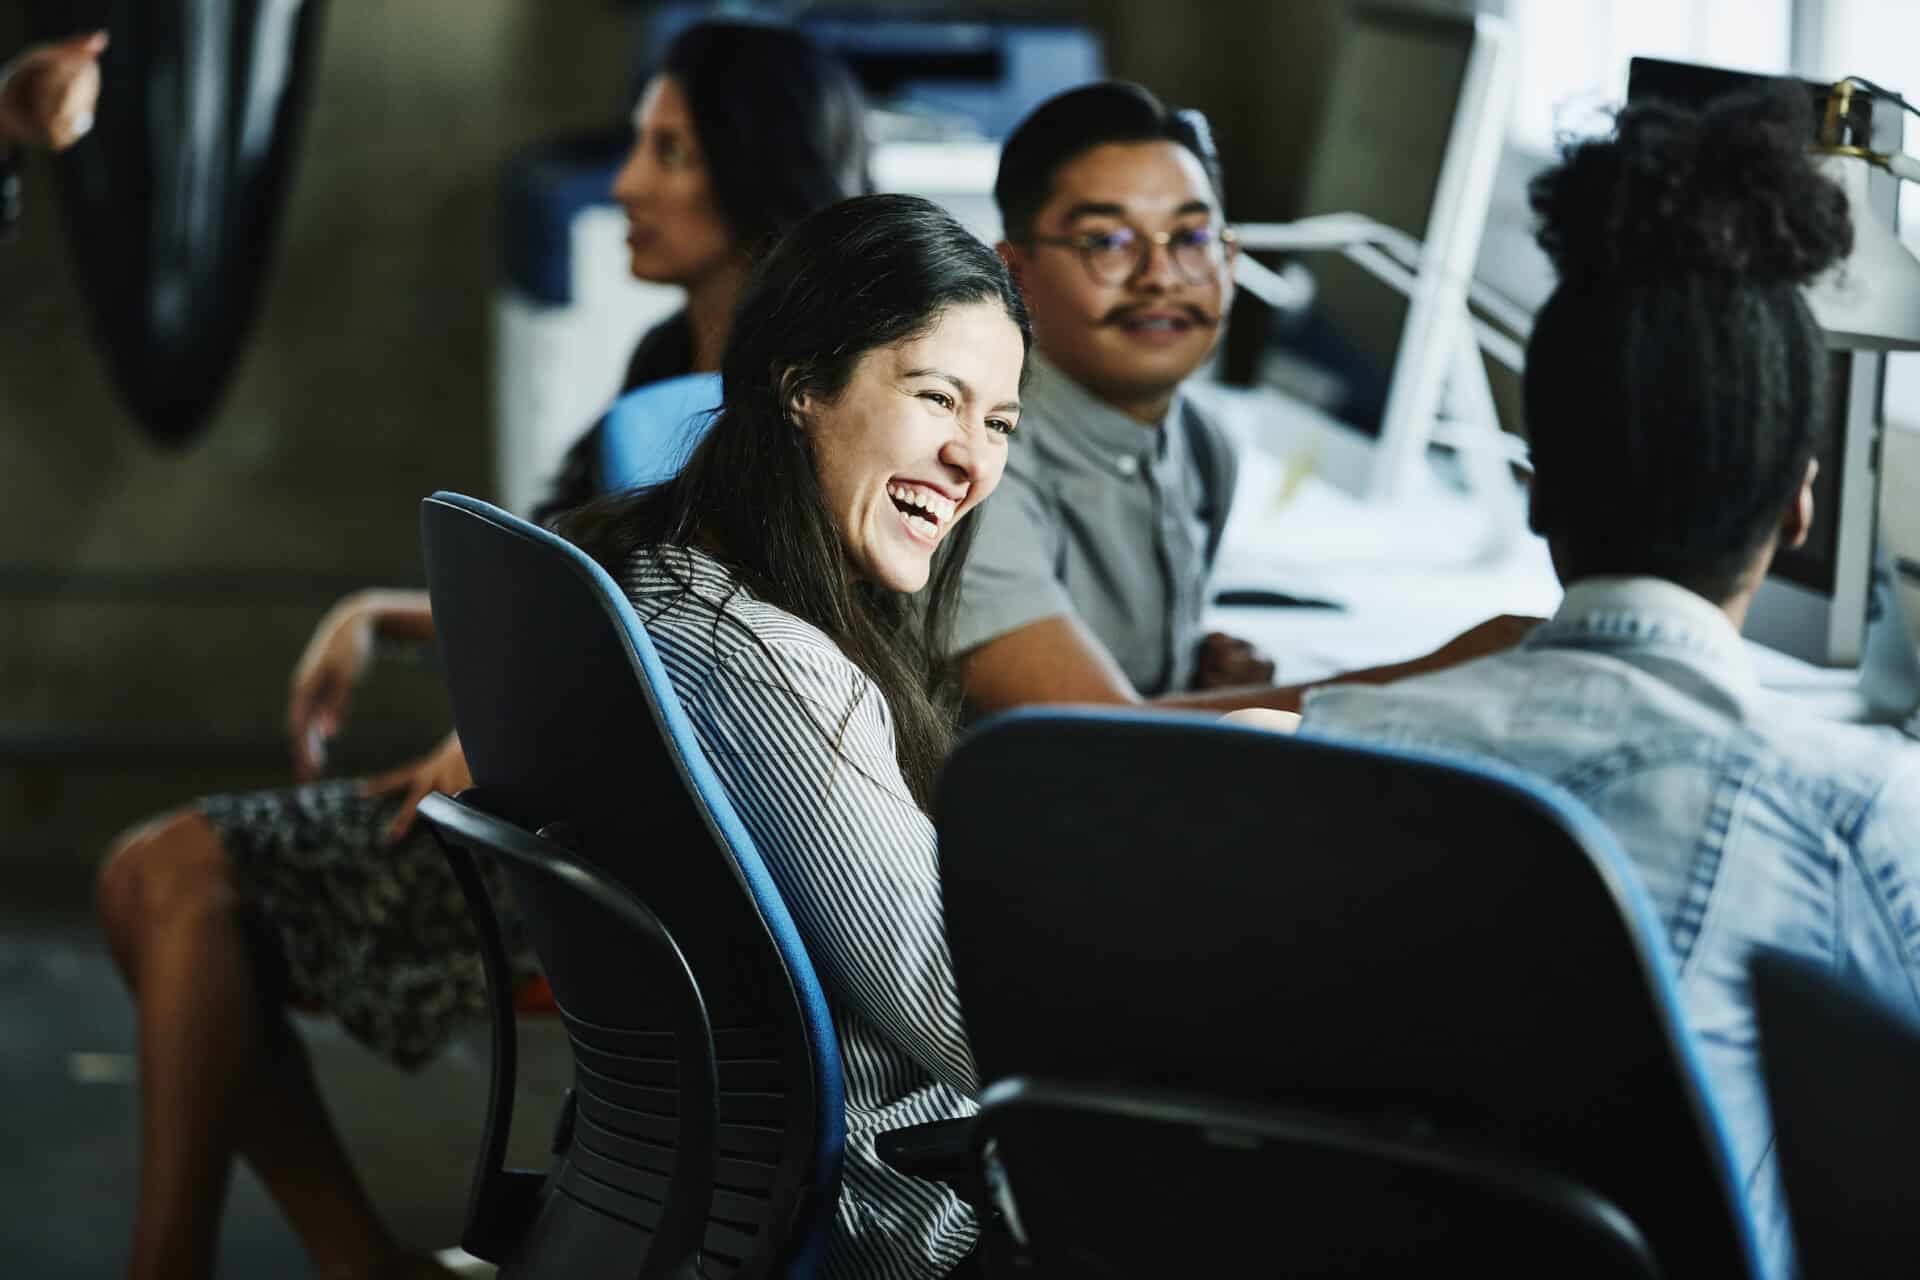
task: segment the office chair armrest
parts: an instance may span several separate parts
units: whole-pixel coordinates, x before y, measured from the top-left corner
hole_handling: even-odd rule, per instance
[[[652,1231],[648,1259],[698,1259],[713,1192],[718,1087],[712,1028],[692,969],[670,932],[644,902],[592,870],[588,860],[559,841],[571,834],[563,824],[549,824],[532,833],[506,814],[508,796],[471,787],[454,800],[436,792],[421,799],[418,815],[439,841],[470,904],[481,941],[493,1030],[493,1071],[487,1119],[462,1244],[475,1256],[498,1263],[506,1260],[532,1227],[545,1175],[504,1168],[513,1108],[517,1039],[504,938],[475,859],[483,854],[499,860],[510,875],[534,877],[522,887],[549,886],[593,905],[635,945],[652,951],[669,969],[661,975],[661,991],[676,1007],[675,1034],[679,1048],[674,1178],[687,1189],[670,1193]],[[683,1275],[683,1268],[661,1266],[661,1274]]]
[[[980,1176],[972,1154],[972,1136],[975,1120],[971,1117],[918,1124],[881,1132],[874,1137],[875,1153],[890,1167],[909,1176],[950,1185],[971,1201],[971,1184],[978,1183]]]
[[[485,793],[470,787],[456,801],[434,792],[421,799],[418,816],[442,849],[470,911],[485,973],[492,1053],[488,1105],[480,1151],[474,1167],[462,1244],[471,1254],[492,1261],[502,1260],[515,1232],[531,1220],[540,1176],[504,1167],[517,1075],[517,1038],[508,961],[502,929],[475,861],[475,830],[497,821],[480,805]]]

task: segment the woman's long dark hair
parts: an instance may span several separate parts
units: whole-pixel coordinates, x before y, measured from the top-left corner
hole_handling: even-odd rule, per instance
[[[918,197],[880,194],[838,203],[804,220],[763,259],[745,287],[723,358],[721,407],[680,476],[663,486],[599,500],[562,518],[558,530],[622,578],[636,553],[649,552],[665,573],[679,574],[661,548],[696,545],[718,557],[751,594],[818,627],[879,687],[891,710],[902,774],[922,809],[930,804],[934,778],[952,743],[957,701],[944,654],[973,523],[965,519],[946,537],[921,603],[866,581],[852,563],[821,496],[811,438],[794,424],[792,408],[801,396],[830,406],[845,389],[863,355],[924,336],[950,308],[987,301],[1003,308],[1030,349],[1031,331],[1022,299],[998,255],[933,204]]]
[[[685,97],[717,207],[739,249],[756,254],[806,216],[836,201],[871,192],[863,95],[843,64],[801,31],[789,26],[738,20],[708,20],[691,25],[669,44],[658,73],[671,76]]]

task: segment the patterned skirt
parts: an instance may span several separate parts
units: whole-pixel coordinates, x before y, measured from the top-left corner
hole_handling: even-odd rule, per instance
[[[331,1014],[355,1038],[404,1069],[422,1065],[440,1051],[461,1021],[486,1017],[486,989],[472,917],[444,854],[423,823],[416,822],[406,838],[390,844],[385,833],[400,803],[400,793],[366,796],[358,780],[339,780],[281,790],[205,797],[197,806],[217,831],[229,855],[237,887],[258,937],[280,953],[266,960],[282,970],[287,1003]],[[517,985],[539,973],[496,867],[483,862],[482,870],[507,938],[510,965]]]

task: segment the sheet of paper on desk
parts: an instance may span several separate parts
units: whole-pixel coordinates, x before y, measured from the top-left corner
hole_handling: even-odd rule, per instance
[[[1494,514],[1434,476],[1422,490],[1390,504],[1358,501],[1260,445],[1243,446],[1238,490],[1214,576],[1213,589],[1261,589],[1339,602],[1342,609],[1229,607],[1212,609],[1207,625],[1259,643],[1276,661],[1279,679],[1292,682],[1419,656],[1486,618],[1505,612],[1547,616],[1561,597],[1543,542],[1521,529],[1501,539],[1488,527]]]
[[[1905,612],[1911,634],[1920,637],[1920,425],[1889,425],[1882,442],[1882,470],[1880,499],[1881,529],[1895,576],[1896,596]]]

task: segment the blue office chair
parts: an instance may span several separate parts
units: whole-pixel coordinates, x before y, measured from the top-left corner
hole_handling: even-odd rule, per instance
[[[599,434],[599,473],[604,491],[613,492],[660,483],[676,476],[706,431],[721,400],[721,377],[716,373],[694,373],[645,385],[621,396],[606,413]]]
[[[1780,1175],[1792,1221],[1801,1276],[1808,1280],[1870,1280],[1913,1275],[1920,1252],[1920,1180],[1912,1166],[1920,1141],[1920,1026],[1840,978],[1827,965],[1779,952],[1763,952],[1754,959],[1752,974],[1764,1072],[1774,1121]]]
[[[482,502],[443,492],[422,503],[422,527],[434,615],[456,723],[476,787],[458,800],[422,804],[476,907],[488,969],[494,1033],[494,1085],[462,1244],[514,1276],[807,1276],[816,1268],[837,1196],[844,1123],[843,1076],[825,999],[779,893],[704,756],[646,632],[605,570],[563,540]],[[503,1169],[515,1076],[511,995],[493,916],[467,856],[495,855],[519,902],[572,1043],[576,1075],[546,1175]]]
[[[1001,716],[964,740],[943,772],[938,801],[942,886],[959,993],[985,1092],[971,1141],[998,1196],[1017,1272],[1058,1276],[1204,1274],[1754,1277],[1758,1255],[1717,1114],[1678,1010],[1658,925],[1610,835],[1570,797],[1511,771],[1161,714],[1051,710]]]

